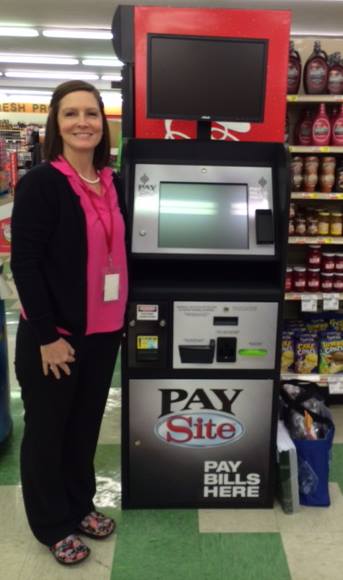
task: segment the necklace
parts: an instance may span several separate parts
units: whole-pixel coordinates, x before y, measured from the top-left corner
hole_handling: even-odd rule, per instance
[[[86,182],[93,185],[94,184],[96,184],[100,182],[100,178],[99,175],[96,179],[92,180],[85,177],[82,174],[78,173],[79,177]]]

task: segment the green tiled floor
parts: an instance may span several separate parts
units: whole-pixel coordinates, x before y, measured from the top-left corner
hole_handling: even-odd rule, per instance
[[[304,577],[291,575],[281,533],[207,533],[199,533],[198,510],[132,510],[121,512],[120,507],[121,488],[120,483],[120,446],[113,444],[100,444],[97,449],[96,460],[97,483],[98,491],[96,501],[97,505],[108,513],[114,515],[118,523],[118,532],[112,570],[108,572],[108,580],[292,580],[308,580]],[[13,437],[0,453],[0,486],[11,486],[19,484],[19,451],[23,425],[22,416],[22,406],[19,391],[15,390],[12,397],[12,414],[14,421]],[[333,448],[333,457],[330,480],[338,483],[343,493],[343,444],[335,444]],[[340,580],[336,576],[318,576],[318,580]],[[87,571],[86,564],[76,579],[87,578],[81,574]],[[114,376],[114,381],[118,386],[119,367]],[[37,562],[37,577],[39,574],[39,562]]]

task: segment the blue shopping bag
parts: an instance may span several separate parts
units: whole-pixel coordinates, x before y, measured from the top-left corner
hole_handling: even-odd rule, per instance
[[[329,486],[329,472],[332,447],[335,429],[331,414],[329,410],[324,403],[320,387],[315,383],[297,380],[285,383],[281,387],[281,396],[286,406],[285,413],[285,421],[297,451],[299,490],[299,500],[301,505],[326,507],[330,505]],[[316,439],[307,439],[303,430],[305,412],[311,416],[318,436]]]
[[[334,434],[334,429],[332,426],[326,434],[325,438],[312,441],[301,439],[293,439],[297,451],[298,465],[299,491],[299,498],[300,504],[308,506],[319,506],[326,507],[330,505],[329,486],[329,471],[332,445]]]

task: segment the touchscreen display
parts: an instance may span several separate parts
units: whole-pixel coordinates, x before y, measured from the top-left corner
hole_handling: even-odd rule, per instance
[[[159,210],[159,227],[158,244],[160,248],[227,249],[247,249],[249,245],[248,218],[248,188],[246,184],[161,182],[160,187]]]

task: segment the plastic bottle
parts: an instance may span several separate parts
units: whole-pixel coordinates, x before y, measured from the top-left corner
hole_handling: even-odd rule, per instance
[[[327,60],[327,54],[321,49],[321,45],[319,41],[315,41],[313,52],[307,60],[304,70],[304,88],[306,93],[311,94],[324,94],[327,90],[327,85],[329,68]]]
[[[295,129],[295,142],[299,145],[306,146],[310,146],[312,143],[312,130],[313,122],[312,113],[310,109],[306,109],[303,113],[298,122]]]
[[[293,41],[291,40],[289,48],[288,76],[288,86],[287,90],[288,94],[297,94],[299,89],[301,78],[301,74],[302,68],[301,59],[298,51],[295,50],[295,46]]]
[[[337,163],[336,170],[336,177],[335,188],[336,192],[343,192],[343,159],[342,159]]]
[[[340,107],[340,110],[338,115],[335,119],[332,125],[331,134],[331,144],[334,146],[343,146],[343,102]]]
[[[331,137],[331,126],[329,118],[326,112],[326,108],[324,103],[321,103],[318,111],[314,119],[312,127],[312,145],[317,146],[325,146],[329,145]]]
[[[329,56],[328,62],[329,66],[328,79],[327,89],[329,94],[343,94],[343,62],[341,59],[341,52],[336,52]]]

